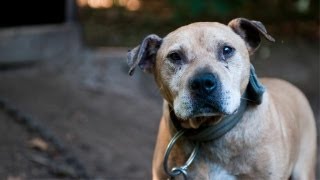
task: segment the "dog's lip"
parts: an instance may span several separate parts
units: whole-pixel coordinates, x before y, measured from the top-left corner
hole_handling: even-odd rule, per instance
[[[223,114],[222,113],[214,112],[212,113],[201,113],[192,115],[190,118],[209,117],[222,116]]]
[[[204,117],[203,115],[204,115],[203,113],[201,117],[200,114],[198,116],[186,119],[187,120],[181,120],[180,122],[182,126],[182,127],[187,128],[191,128],[196,129],[200,127],[203,124],[213,125],[219,123],[221,120],[223,116],[221,114],[212,113],[211,112],[209,117],[208,115],[210,114],[206,113]],[[214,114],[214,116],[212,115]]]
[[[202,112],[193,114],[189,117],[185,119],[180,119],[180,124],[181,122],[182,127],[187,128],[191,128],[196,129],[200,127],[202,125],[214,125],[220,122],[223,118],[223,117],[237,113],[238,109],[238,107],[234,112],[230,113],[220,112],[216,112],[204,113]]]

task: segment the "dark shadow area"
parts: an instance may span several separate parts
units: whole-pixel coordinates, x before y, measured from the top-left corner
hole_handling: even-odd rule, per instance
[[[39,0],[31,0],[29,1],[23,1],[19,2],[15,1],[2,1],[0,9],[0,27],[11,27],[31,25],[52,24],[62,23],[66,22],[66,16],[65,12],[66,6],[66,1],[64,0],[45,1]]]

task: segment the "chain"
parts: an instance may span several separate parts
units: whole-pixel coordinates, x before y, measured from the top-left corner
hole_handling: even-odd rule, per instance
[[[168,162],[169,156],[174,145],[176,144],[177,140],[181,138],[185,132],[185,130],[181,130],[177,132],[170,141],[165,152],[164,160],[163,165],[165,171],[167,175],[169,175],[172,179],[177,176],[182,174],[185,180],[186,178],[187,180],[187,170],[188,168],[194,160],[198,152],[199,148],[199,144],[198,142],[196,143],[194,148],[188,159],[184,165],[177,167],[173,167],[170,172],[168,166]]]

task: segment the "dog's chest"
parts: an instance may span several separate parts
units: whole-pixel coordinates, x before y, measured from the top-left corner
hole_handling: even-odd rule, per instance
[[[236,179],[235,175],[242,174],[252,174],[253,170],[252,165],[253,164],[245,151],[240,149],[240,150],[235,147],[227,147],[223,144],[216,144],[210,147],[203,148],[199,153],[198,160],[197,164],[195,161],[195,172],[206,174],[208,179],[224,179],[229,180]],[[200,169],[205,166],[207,167],[206,172]]]
[[[256,157],[258,157],[260,152],[257,152],[254,147],[246,142],[245,140],[237,136],[237,137],[230,136],[224,140],[224,138],[212,143],[202,144],[197,158],[190,169],[189,176],[194,178],[199,177],[204,177],[201,179],[224,179],[228,180],[237,179],[251,179],[251,177],[265,176],[261,174],[260,167],[255,166],[258,162]]]
[[[228,170],[223,167],[220,166],[220,165],[213,163],[209,163],[211,164],[206,163],[202,164],[200,161],[199,164],[194,166],[194,170],[187,174],[190,179],[203,179],[218,180],[222,179],[227,180],[233,180],[237,179],[236,176],[232,175]],[[208,168],[203,168],[205,166]]]

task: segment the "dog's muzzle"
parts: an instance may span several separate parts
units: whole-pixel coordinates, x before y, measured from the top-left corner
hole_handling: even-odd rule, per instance
[[[224,113],[223,109],[222,104],[222,86],[220,81],[216,74],[206,71],[203,72],[195,74],[192,78],[190,78],[188,86],[192,99],[195,108],[193,114],[214,113]]]

